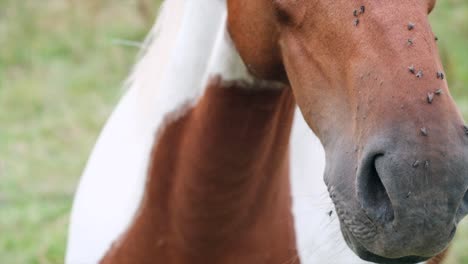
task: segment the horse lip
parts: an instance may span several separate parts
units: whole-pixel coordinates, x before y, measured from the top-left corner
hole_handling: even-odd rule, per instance
[[[373,253],[367,249],[358,241],[354,237],[351,232],[350,232],[345,228],[341,222],[341,227],[342,233],[346,242],[351,249],[358,255],[358,257],[364,260],[376,263],[395,264],[414,264],[426,261],[431,257],[409,256],[398,258],[388,258],[377,255]]]
[[[411,264],[423,262],[429,259],[428,257],[409,256],[396,259],[392,259],[379,256],[368,251],[357,255],[362,259],[368,261],[377,263],[394,264]]]

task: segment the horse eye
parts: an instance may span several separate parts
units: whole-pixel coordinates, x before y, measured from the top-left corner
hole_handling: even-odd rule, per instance
[[[290,13],[287,7],[287,2],[286,4],[284,0],[277,0],[273,2],[273,3],[275,11],[275,14],[277,18],[280,22],[285,23],[290,22],[292,18]]]
[[[303,6],[302,1],[296,0],[293,1],[289,0],[274,0],[273,3],[274,8],[276,17],[278,21],[282,24],[291,25],[295,25],[300,23],[304,17],[305,13],[305,9]]]
[[[283,23],[287,23],[291,21],[291,17],[285,10],[277,8],[276,10],[275,8],[275,13],[278,20],[279,21]]]

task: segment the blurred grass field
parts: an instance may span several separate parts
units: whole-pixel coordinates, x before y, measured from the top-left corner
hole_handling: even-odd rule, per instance
[[[122,83],[129,72],[138,52],[138,48],[124,43],[140,42],[151,26],[160,0],[42,0],[0,0],[0,264],[63,263],[67,224],[73,195],[79,176],[100,129],[122,93]],[[437,8],[431,16],[432,25],[439,38],[439,44],[451,90],[464,114],[468,118],[468,0],[439,0]],[[447,263],[451,264],[468,263],[468,223],[459,232]]]

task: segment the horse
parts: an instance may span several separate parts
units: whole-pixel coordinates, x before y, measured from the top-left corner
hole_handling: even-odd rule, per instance
[[[436,41],[427,17],[435,5],[435,0],[410,1],[238,0],[166,0],[144,46],[141,57],[128,81],[128,89],[104,127],[85,168],[76,194],[71,215],[66,258],[67,263],[354,263],[439,263],[468,209],[467,140],[468,130],[450,94],[438,53]]]

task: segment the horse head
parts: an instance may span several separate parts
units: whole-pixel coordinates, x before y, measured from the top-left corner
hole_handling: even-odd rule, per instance
[[[320,139],[325,149],[327,163],[324,178],[339,217],[342,233],[350,248],[363,259],[388,263],[417,262],[430,258],[445,249],[454,236],[457,224],[468,213],[468,173],[467,128],[449,92],[438,53],[437,43],[427,18],[435,4],[435,0],[408,1],[284,0],[229,0],[228,30],[244,62],[255,77],[266,80],[280,81],[290,85],[297,103],[308,125]]]

